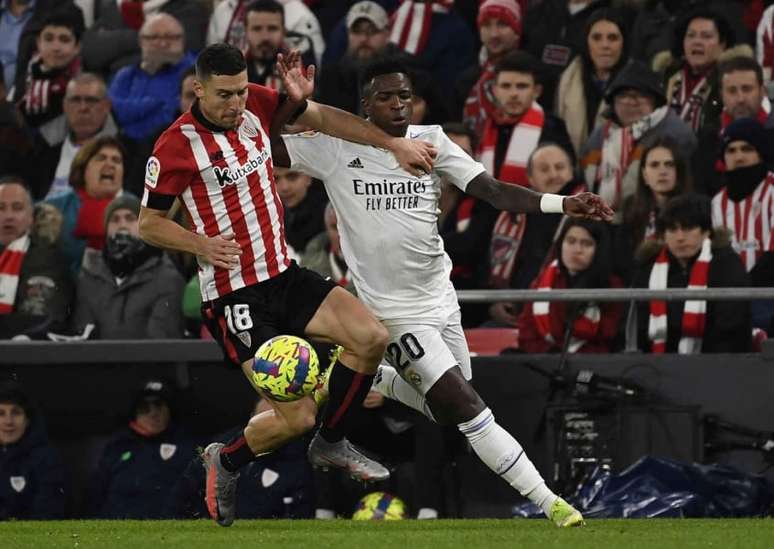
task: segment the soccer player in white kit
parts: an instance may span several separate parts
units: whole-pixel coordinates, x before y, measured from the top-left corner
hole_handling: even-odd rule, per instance
[[[343,252],[360,298],[387,328],[390,336],[385,356],[391,367],[381,366],[373,386],[387,397],[396,399],[441,423],[455,423],[477,454],[491,469],[538,506],[557,526],[575,526],[584,523],[580,513],[550,490],[517,441],[496,423],[492,413],[469,382],[472,375],[456,294],[449,277],[451,264],[436,226],[442,176],[466,192],[501,209],[526,213],[540,211],[597,219],[611,219],[612,211],[598,196],[585,192],[572,197],[544,194],[496,180],[447,137],[439,126],[410,125],[412,110],[412,86],[405,69],[395,61],[381,60],[371,65],[364,73],[363,109],[370,121],[391,135],[423,140],[433,144],[438,152],[432,172],[418,178],[402,170],[386,150],[349,142],[316,132],[272,137],[275,162],[321,179],[336,210]]]

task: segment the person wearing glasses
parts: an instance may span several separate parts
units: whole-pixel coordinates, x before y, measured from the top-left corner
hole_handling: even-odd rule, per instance
[[[589,190],[600,195],[616,212],[613,223],[620,224],[623,218],[623,201],[636,193],[642,152],[648,141],[662,135],[671,135],[688,158],[696,146],[696,138],[692,130],[677,114],[670,110],[659,77],[642,62],[633,60],[623,67],[609,87],[604,99],[611,108],[604,114],[605,122],[597,126],[581,149],[581,165]]]
[[[139,63],[127,66],[118,71],[109,86],[109,95],[112,102],[115,115],[124,133],[128,138],[138,141],[149,137],[160,128],[166,127],[174,120],[179,104],[179,95],[181,76],[195,62],[195,54],[184,49],[184,30],[180,22],[170,14],[159,14],[147,19],[140,29],[139,41],[142,54]]]

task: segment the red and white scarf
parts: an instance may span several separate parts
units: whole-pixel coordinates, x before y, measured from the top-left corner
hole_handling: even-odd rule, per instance
[[[484,126],[487,119],[490,118],[497,109],[496,102],[492,88],[495,77],[495,63],[488,55],[485,47],[482,47],[480,56],[481,73],[478,80],[471,89],[467,97],[463,110],[463,123],[475,131],[476,135],[482,135],[484,130]]]
[[[526,214],[519,214],[503,211],[498,217],[494,226],[490,243],[490,266],[489,285],[493,288],[509,288],[516,258],[522,242],[526,226]]]
[[[619,208],[622,197],[622,185],[624,176],[632,161],[634,149],[641,138],[653,128],[663,121],[670,109],[666,106],[662,106],[628,127],[622,127],[609,120],[603,128],[604,133],[601,160],[594,178],[596,185],[595,192],[601,196],[614,210]]]
[[[43,115],[50,112],[55,115],[60,114],[67,85],[71,78],[78,74],[81,66],[79,57],[75,57],[67,67],[44,72],[42,66],[42,60],[39,54],[35,54],[29,63],[26,78],[25,94],[22,100],[21,107],[25,114],[29,116]]]
[[[241,50],[245,50],[247,46],[245,25],[246,13],[246,9],[249,2],[244,0],[240,0],[235,8],[228,26],[224,41],[225,42],[234,46]]]
[[[577,352],[587,341],[598,333],[601,316],[600,307],[595,303],[590,303],[579,317],[574,321],[568,351],[572,353]],[[557,340],[551,329],[551,318],[556,319],[557,312],[552,309],[551,303],[544,301],[535,301],[532,305],[533,314],[538,333],[548,342],[553,345],[559,345],[563,343]],[[537,290],[547,292],[554,288],[559,269],[558,260],[554,259],[538,276]],[[560,324],[564,324],[564,318]],[[557,334],[560,338],[563,335]]]
[[[764,81],[768,82],[774,73],[774,6],[769,6],[764,12],[759,24],[757,31],[756,53],[758,62],[762,67],[764,72]]]
[[[685,301],[682,322],[681,338],[678,344],[678,354],[692,354],[700,352],[706,323],[706,301]],[[650,312],[648,332],[652,353],[659,354],[666,352],[666,343],[668,331],[667,306],[666,301],[654,300],[650,302]],[[688,289],[707,289],[709,268],[712,257],[711,239],[705,238],[699,255],[693,265],[689,276]],[[669,265],[666,245],[658,255],[650,274],[649,285],[650,289],[658,290],[667,288]]]
[[[390,21],[391,27],[390,41],[408,53],[414,55],[420,55],[427,44],[431,32],[432,18],[433,13],[449,13],[453,5],[453,0],[403,0],[400,6],[393,14]]]
[[[525,186],[529,185],[526,168],[529,157],[538,145],[545,120],[544,110],[536,101],[532,105],[515,123],[505,155],[499,172],[495,172],[495,153],[499,134],[497,122],[508,124],[513,120],[496,113],[495,117],[486,119],[485,126],[479,154],[479,160],[489,173],[506,182]]]
[[[732,231],[732,245],[734,249],[740,256],[748,272],[752,269],[760,256],[765,252],[774,250],[774,239],[772,235],[774,231],[774,173],[769,172],[765,180],[759,184],[751,195],[738,202],[731,200],[725,187],[712,198],[712,220],[713,226],[725,227]]]
[[[710,86],[708,80],[709,71],[705,71],[703,75],[693,77],[687,72],[691,69],[685,67],[676,74],[675,85],[671,100],[670,105],[680,118],[688,124],[695,132],[698,130],[701,120],[701,110],[710,92]]]
[[[24,258],[30,244],[30,236],[26,234],[11,242],[0,254],[0,314],[10,314],[13,310],[14,303],[19,281],[19,277]]]

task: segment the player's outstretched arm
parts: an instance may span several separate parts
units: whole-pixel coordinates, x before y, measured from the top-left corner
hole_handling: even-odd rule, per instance
[[[184,251],[201,257],[212,265],[227,269],[232,269],[238,265],[241,248],[235,240],[233,233],[214,237],[209,237],[193,233],[187,230],[174,221],[166,217],[166,211],[140,207],[139,225],[140,237],[149,244],[159,247]]]
[[[610,221],[613,216],[613,210],[598,196],[592,193],[586,192],[567,197],[545,193],[539,193],[522,186],[504,183],[494,178],[486,172],[482,172],[469,182],[465,192],[471,195],[488,202],[498,209],[521,213],[563,213],[572,217],[578,217],[602,221]]]
[[[346,140],[374,146],[386,149],[392,152],[398,161],[401,167],[413,175],[418,177],[431,171],[437,151],[432,144],[419,140],[413,140],[391,136],[369,121],[337,108],[311,101],[308,101],[307,109],[298,118],[299,123],[306,125],[324,133]]]

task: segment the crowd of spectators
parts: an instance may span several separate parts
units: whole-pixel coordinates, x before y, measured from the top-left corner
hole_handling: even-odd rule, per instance
[[[0,4],[0,339],[51,339],[57,335],[86,339],[207,338],[199,322],[195,258],[150,247],[139,239],[137,222],[147,159],[159,134],[195,101],[193,62],[204,45],[225,40],[246,52],[249,81],[283,90],[275,69],[276,54],[299,49],[305,64],[317,64],[315,100],[362,115],[362,73],[371,59],[390,55],[409,65],[414,86],[414,124],[441,124],[449,137],[501,181],[565,196],[588,189],[602,196],[617,211],[612,223],[570,221],[559,215],[502,213],[444,182],[439,203],[439,233],[453,264],[452,279],[458,289],[651,288],[774,286],[774,82],[774,2],[766,0],[266,0],[3,0]],[[497,303],[463,306],[463,326],[518,328],[520,349],[529,352],[614,352],[623,348],[623,318],[636,320],[637,346],[644,352],[745,352],[774,328],[774,302],[640,302],[628,316],[628,304]],[[354,291],[337,232],[337,219],[347,215],[329,205],[322,182],[280,167],[274,171],[292,257]],[[142,442],[171,431],[169,409],[163,426],[148,427],[143,418],[164,409],[153,398],[138,400],[135,418],[107,449],[109,460],[99,466],[102,484],[95,496],[106,516],[120,516],[132,497],[130,476],[121,501],[112,502],[105,491],[109,474],[146,458]],[[0,430],[2,449],[23,445],[49,463],[35,415],[23,394],[13,387],[0,394],[0,422],[13,415],[23,434]],[[187,465],[163,454],[186,443],[163,440],[160,458],[182,476]],[[8,516],[36,516],[31,501],[19,499]],[[21,495],[30,473],[21,472],[2,485]],[[58,466],[46,465],[45,489],[59,491]],[[200,490],[200,470],[185,472],[187,494]],[[266,480],[272,457],[246,474]],[[180,514],[200,514],[178,493]],[[62,513],[57,497],[46,495],[52,517]],[[172,210],[184,225],[185,211]],[[1,453],[12,464],[13,453]]]

